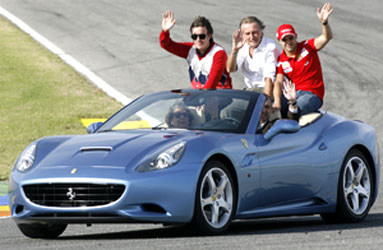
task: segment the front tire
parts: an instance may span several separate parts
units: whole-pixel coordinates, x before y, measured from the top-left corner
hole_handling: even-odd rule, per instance
[[[342,166],[339,178],[337,205],[337,211],[333,214],[323,214],[321,215],[324,220],[329,223],[340,222],[351,223],[363,221],[368,214],[371,206],[374,187],[373,178],[371,172],[371,168],[368,162],[364,156],[359,150],[353,149],[346,156]]]
[[[20,231],[26,236],[32,238],[52,239],[56,238],[63,233],[67,226],[67,224],[19,224],[17,225]]]
[[[211,235],[223,233],[230,226],[235,210],[237,196],[235,187],[232,176],[225,165],[219,161],[211,160],[205,165],[198,182],[196,197],[194,216],[192,223],[192,225],[198,234],[204,234]]]

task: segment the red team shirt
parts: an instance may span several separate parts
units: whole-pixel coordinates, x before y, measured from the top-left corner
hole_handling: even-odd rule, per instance
[[[315,38],[311,38],[313,39],[303,41],[297,44],[297,56],[291,58],[286,55],[284,51],[281,54],[278,60],[277,70],[277,74],[282,74],[288,77],[295,85],[297,90],[309,91],[315,94],[323,101],[324,93],[324,85],[321,66],[316,48],[315,49],[314,42]]]
[[[223,48],[217,44],[213,42],[206,52],[201,57],[197,52],[192,42],[178,43],[171,40],[169,31],[166,32],[162,31],[159,38],[161,47],[171,53],[186,59],[189,65],[189,74],[192,87],[197,89],[202,88],[232,88],[231,79],[229,74],[226,70],[226,65],[227,55]]]

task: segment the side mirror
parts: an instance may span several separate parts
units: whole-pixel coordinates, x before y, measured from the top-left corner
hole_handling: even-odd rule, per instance
[[[104,123],[102,122],[95,122],[91,124],[87,127],[87,133],[90,134],[95,133],[95,131]]]
[[[264,137],[266,140],[270,140],[271,138],[280,133],[290,133],[298,131],[300,128],[299,124],[297,121],[293,120],[281,119],[282,120],[277,120],[272,127],[268,130],[264,136]]]

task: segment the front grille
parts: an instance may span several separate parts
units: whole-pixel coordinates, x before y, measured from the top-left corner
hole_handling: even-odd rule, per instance
[[[73,183],[60,183],[58,184],[32,184],[23,186],[24,192],[29,200],[34,203],[39,205],[53,207],[88,207],[104,205],[114,202],[121,197],[125,189],[125,185],[115,184],[95,184]]]

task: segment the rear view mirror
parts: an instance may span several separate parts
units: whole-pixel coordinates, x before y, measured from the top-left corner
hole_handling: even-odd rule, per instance
[[[95,122],[91,124],[87,127],[87,133],[90,134],[95,133],[98,128],[104,123],[102,122]]]
[[[293,120],[281,119],[282,120],[277,120],[272,127],[268,130],[264,136],[264,137],[266,140],[270,140],[271,138],[280,133],[290,133],[298,131],[300,128],[299,124],[297,121]]]

